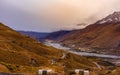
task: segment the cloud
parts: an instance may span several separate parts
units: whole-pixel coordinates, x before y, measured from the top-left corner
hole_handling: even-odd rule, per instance
[[[44,31],[53,31],[63,29],[73,29],[82,28],[86,26],[84,25],[79,25],[82,24],[88,24],[93,23],[98,20],[104,17],[109,14],[113,13],[115,11],[120,11],[120,4],[119,6],[120,0],[1,0],[0,3],[0,20],[11,27],[18,30]]]

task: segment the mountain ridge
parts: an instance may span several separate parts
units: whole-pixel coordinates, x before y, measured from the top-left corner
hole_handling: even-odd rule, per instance
[[[23,34],[31,37],[39,41],[42,41],[51,33],[47,32],[40,32],[28,31],[17,31]]]
[[[48,33],[44,32],[40,32],[26,31],[17,31],[19,32],[26,35],[36,39],[37,40],[43,42],[48,39],[51,40],[56,40],[67,34],[71,32],[72,31],[66,30],[61,30],[59,31],[50,32]]]
[[[77,30],[79,31],[72,32],[62,37],[62,39],[59,39],[58,42],[62,42],[63,44],[63,45],[67,46],[72,47],[73,44],[76,47],[73,47],[79,50],[79,47],[85,48],[89,48],[86,51],[90,49],[91,51],[100,53],[115,54],[120,55],[120,50],[119,52],[120,46],[120,24],[119,20],[114,22],[114,20],[112,21],[110,23],[109,21],[101,24],[98,22],[100,22],[107,18],[107,20],[109,16],[111,17],[109,18],[113,17],[111,15],[108,15],[108,16],[100,20],[95,23],[90,25],[83,29]],[[112,15],[114,16],[114,13],[116,17],[116,14],[118,12],[114,12]],[[112,19],[115,19],[115,16],[114,18]],[[118,13],[120,13],[119,11]],[[120,17],[120,14],[119,15]]]
[[[120,12],[118,11],[116,12],[115,12],[100,20],[95,23],[96,24],[107,24],[114,23],[112,24],[116,23],[120,23]]]

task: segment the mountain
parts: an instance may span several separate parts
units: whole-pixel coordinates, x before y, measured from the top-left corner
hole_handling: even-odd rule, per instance
[[[83,29],[76,31],[70,33],[64,36],[60,39],[58,41],[63,43],[63,45],[68,46],[72,48],[74,48],[78,50],[92,52],[111,54],[113,54],[120,55],[120,12],[114,12],[113,14],[109,15],[106,17],[100,20],[95,23],[90,25]]]
[[[114,12],[114,13],[109,15],[101,20],[98,21],[94,24],[109,24],[114,23],[112,24],[117,23],[119,23],[120,21],[120,12]]]
[[[60,39],[61,37],[71,32],[71,31],[64,30],[60,30],[60,31],[53,32],[48,35],[45,39],[54,40]]]
[[[52,40],[56,40],[67,34],[71,32],[72,31],[63,30],[59,30],[61,31],[57,31],[49,33],[35,32],[30,31],[32,32],[29,31],[17,31],[19,32],[26,35],[36,39],[42,42],[43,41],[45,41],[47,39]]]
[[[27,36],[24,35],[12,29],[7,26],[3,25],[5,24],[0,23],[0,72],[16,73],[33,73],[37,73],[38,69],[44,69],[48,68],[53,70],[57,72],[60,72],[64,70],[64,68],[71,69],[79,68],[83,68],[83,69],[95,67],[95,64],[93,64],[93,61],[85,57],[79,56],[69,53],[66,54],[66,58],[64,59],[60,59],[63,53],[67,53],[63,51],[49,46],[44,45],[36,40]],[[51,64],[51,61],[54,60],[55,64]],[[27,74],[29,75],[31,74]]]
[[[50,33],[39,32],[27,31],[17,31],[19,32],[26,35],[36,39],[40,41],[43,41]]]

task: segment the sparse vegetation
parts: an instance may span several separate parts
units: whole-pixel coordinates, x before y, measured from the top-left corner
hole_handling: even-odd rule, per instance
[[[120,69],[117,67],[111,70],[107,68],[109,68],[109,64],[112,65],[108,62],[103,62],[102,59],[99,59],[95,57],[84,57],[76,55],[69,53],[68,52],[65,59],[60,59],[62,55],[63,51],[49,46],[46,46],[40,43],[34,39],[31,38],[21,34],[13,30],[8,27],[3,25],[4,24],[0,24],[0,59],[0,64],[4,66],[5,70],[4,68],[3,72],[19,73],[29,73],[33,74],[34,73],[36,75],[39,68],[40,69],[49,69],[49,68],[55,71],[60,73],[64,71],[65,70],[73,70],[77,68],[78,69],[87,69],[91,70],[91,74],[94,75],[114,75],[114,73],[118,74],[119,75],[119,71]],[[103,68],[102,69],[104,70],[101,70],[97,69],[96,65],[93,63],[94,61],[99,62]],[[53,64],[51,64],[51,59],[55,59],[55,63]],[[95,70],[93,69],[96,68]],[[64,74],[63,72],[62,74]]]
[[[46,46],[40,43],[34,39],[31,38],[21,34],[13,30],[8,27],[3,25],[4,24],[0,24],[0,56],[0,64],[4,65],[9,71],[14,73],[15,72],[25,73],[26,72],[37,72],[38,69],[43,68],[51,68],[58,72],[61,71],[63,71],[65,67],[67,68],[67,69],[80,68],[87,68],[95,66],[91,61],[84,57],[79,56],[69,53],[68,53],[66,58],[62,60],[60,60],[60,58],[62,55],[63,51],[52,47]],[[55,62],[56,63],[52,65],[51,63],[51,59],[56,59]],[[65,66],[64,68],[64,64]]]

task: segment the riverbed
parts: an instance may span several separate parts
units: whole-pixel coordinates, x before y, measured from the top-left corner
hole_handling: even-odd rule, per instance
[[[116,59],[120,59],[120,56],[113,55],[101,54],[94,53],[82,52],[79,51],[79,52],[75,50],[71,50],[70,48],[66,47],[63,46],[58,43],[46,42],[44,42],[45,45],[54,47],[60,49],[61,49],[68,52],[73,53],[77,55],[84,56],[92,56],[96,57],[105,58]]]

